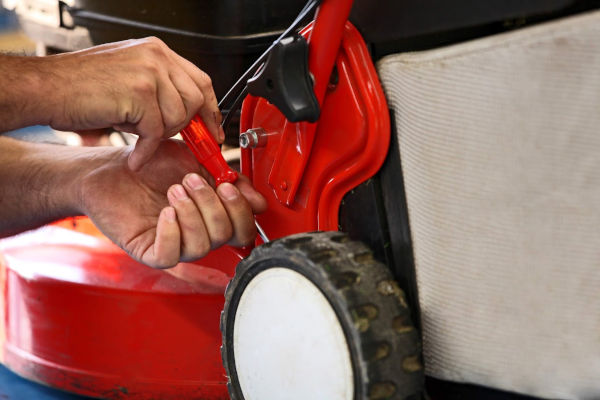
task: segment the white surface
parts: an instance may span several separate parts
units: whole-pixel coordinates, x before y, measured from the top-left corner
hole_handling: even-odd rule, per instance
[[[22,15],[26,14],[28,19],[41,25],[45,25],[57,28],[60,27],[60,12],[59,1],[55,0],[19,0],[14,3],[9,5],[15,8],[17,14]]]
[[[9,10],[13,10],[16,6],[18,0],[2,0],[0,3],[0,5]]]
[[[423,326],[425,368],[429,375],[455,381],[476,383],[546,398],[600,399],[600,13],[596,12],[442,49],[387,57],[378,66],[397,125],[416,266]]]
[[[260,273],[249,283],[241,297],[235,317],[234,332],[234,353],[238,377],[245,400],[350,400],[354,398],[353,375],[349,351],[342,328],[331,305],[315,285],[302,275],[292,270],[281,268],[271,268]]]

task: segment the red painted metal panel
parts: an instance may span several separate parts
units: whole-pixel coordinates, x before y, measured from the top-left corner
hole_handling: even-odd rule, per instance
[[[221,343],[218,325],[225,287],[242,256],[228,250],[216,252],[199,264],[182,263],[172,270],[156,270],[138,263],[107,240],[58,227],[48,227],[1,242],[4,261],[4,325],[5,329],[4,362],[10,369],[26,377],[49,385],[80,394],[110,398],[215,399],[227,399],[224,372],[221,365],[219,349]]]
[[[317,12],[315,20],[311,27],[303,31],[304,36],[308,36],[309,52],[308,60],[309,66],[314,82],[314,92],[319,103],[323,108],[323,102],[330,77],[338,52],[344,31],[344,27],[351,9],[352,1],[344,0],[330,0],[324,2]],[[282,127],[281,142],[278,147],[268,179],[269,184],[278,200],[287,206],[291,206],[297,193],[314,141],[318,123],[294,123],[284,120]],[[319,126],[323,120],[323,115],[321,115]]]

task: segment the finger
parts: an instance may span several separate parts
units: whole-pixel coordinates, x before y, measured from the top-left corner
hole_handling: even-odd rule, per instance
[[[204,72],[198,68],[192,63],[174,52],[172,52],[173,59],[190,77],[194,82],[196,86],[201,92],[204,98],[204,102],[198,113],[207,126],[215,138],[220,144],[225,140],[225,134],[221,126],[222,116],[218,106],[217,98],[213,88],[211,78]]]
[[[233,233],[233,228],[228,214],[219,197],[208,183],[195,172],[184,177],[183,184],[199,210],[210,239],[212,249],[216,248],[228,242]]]
[[[223,183],[216,189],[217,193],[226,209],[233,226],[233,238],[230,243],[235,246],[245,246],[251,244],[254,240],[256,236],[256,230],[253,213],[250,205],[235,186],[229,183]]]
[[[188,74],[183,71],[178,65],[174,64],[175,68],[172,69],[169,74],[171,81],[176,90],[177,90],[183,105],[185,112],[184,120],[180,125],[175,127],[174,132],[180,132],[195,115],[199,113],[204,103],[204,97],[202,93]]]
[[[186,94],[181,92],[187,90],[183,87],[177,87],[171,78],[180,75],[176,72],[170,71],[169,72],[159,73],[157,84],[157,92],[158,104],[164,125],[163,130],[165,137],[173,136],[182,129],[189,120],[187,117],[187,111],[183,96]]]
[[[181,254],[180,259],[184,261],[194,260],[204,257],[211,249],[210,239],[199,210],[196,205],[191,199],[182,185],[172,185],[167,194],[169,202],[175,209],[181,233]]]
[[[175,211],[173,207],[165,207],[160,213],[157,224],[155,242],[146,251],[142,256],[142,262],[155,268],[167,268],[172,267],[178,263],[180,255],[180,234]]]
[[[238,179],[235,184],[235,185],[241,193],[246,199],[250,205],[254,214],[259,214],[267,210],[267,202],[265,198],[253,187],[248,178],[240,174]]]
[[[139,170],[152,156],[158,147],[162,138],[164,130],[164,125],[158,104],[155,99],[148,101],[143,107],[145,111],[139,121],[127,121],[135,124],[135,128],[131,133],[137,134],[139,138],[132,153],[130,155],[128,162],[130,168],[134,171]],[[125,125],[118,126],[122,128],[126,127]]]
[[[198,113],[215,139],[220,145],[225,141],[225,133],[221,125],[222,117],[217,105],[216,98],[211,85],[210,92],[208,94],[203,91],[205,101],[204,105],[200,109]],[[214,108],[210,103],[214,103]]]
[[[138,171],[142,166],[148,162],[158,147],[161,139],[141,137],[139,137],[132,152],[130,153],[128,161],[129,168],[134,171]]]

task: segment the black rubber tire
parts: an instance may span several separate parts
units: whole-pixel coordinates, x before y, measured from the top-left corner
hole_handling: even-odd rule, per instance
[[[225,305],[221,317],[221,329],[223,337],[221,352],[228,379],[228,388],[232,400],[244,400],[237,377],[233,345],[234,320],[240,297],[251,280],[262,271],[275,267],[289,268],[302,274],[320,289],[335,310],[349,345],[354,375],[355,400],[378,400],[383,399],[412,400],[421,399],[424,379],[420,347],[420,337],[413,325],[403,292],[392,277],[388,268],[374,259],[370,250],[362,243],[351,241],[345,234],[338,232],[317,232],[293,235],[271,242],[254,249],[251,255],[239,264],[235,276],[227,287]]]

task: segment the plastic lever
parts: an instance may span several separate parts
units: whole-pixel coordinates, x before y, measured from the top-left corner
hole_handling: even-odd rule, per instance
[[[279,41],[271,51],[263,68],[252,78],[247,81],[248,92],[253,95],[263,97],[278,108],[290,122],[297,122],[301,121],[316,122],[320,114],[319,102],[313,90],[313,84],[308,65],[308,54],[309,48],[306,39],[298,34],[294,34]]]

